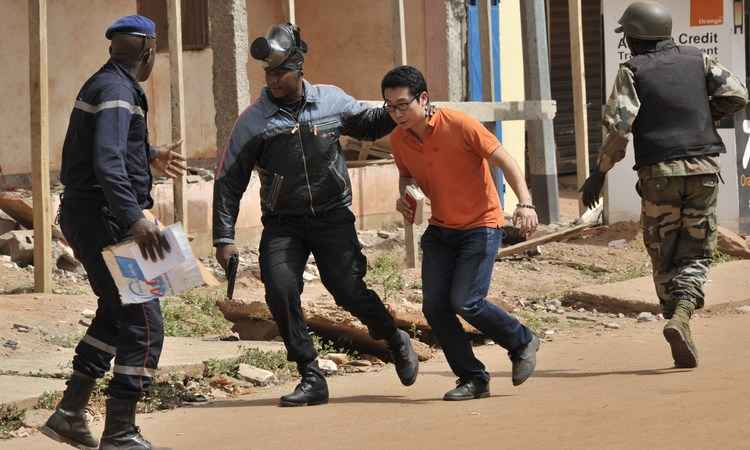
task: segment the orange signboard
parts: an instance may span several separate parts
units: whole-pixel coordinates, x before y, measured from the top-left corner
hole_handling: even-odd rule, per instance
[[[691,8],[691,26],[696,26],[719,25],[723,24],[724,18],[724,13],[723,9],[724,5],[724,0],[691,0],[690,6]]]

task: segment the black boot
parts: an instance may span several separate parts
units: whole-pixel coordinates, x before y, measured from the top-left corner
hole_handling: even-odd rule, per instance
[[[394,364],[395,364],[397,373],[402,384],[406,386],[412,385],[416,380],[418,373],[419,365],[419,361],[416,353],[413,349],[409,335],[404,330],[397,330],[389,340],[389,346]]]
[[[457,387],[446,393],[443,399],[447,401],[458,401],[476,399],[489,397],[490,393],[489,388],[489,381],[479,378],[472,378],[468,379],[459,379],[457,382]]]
[[[123,399],[109,398],[106,403],[106,411],[105,426],[100,445],[99,450],[159,450],[142,436],[139,429],[135,424],[135,420],[137,400],[133,399]]]
[[[298,365],[298,369],[301,376],[301,381],[296,387],[293,393],[281,397],[280,402],[280,406],[286,407],[299,406],[310,406],[328,403],[329,395],[327,383],[321,370],[318,365],[317,359],[312,362]]]
[[[67,383],[67,387],[59,404],[56,409],[43,426],[39,428],[40,432],[54,440],[84,450],[96,450],[99,444],[90,431],[84,415],[90,396],[95,387],[95,379],[80,374],[74,373]]]

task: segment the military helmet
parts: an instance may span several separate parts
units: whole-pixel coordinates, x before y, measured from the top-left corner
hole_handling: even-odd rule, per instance
[[[624,33],[628,37],[644,40],[659,40],[671,38],[672,26],[672,18],[668,9],[656,1],[638,1],[629,5],[618,22],[620,26],[614,30],[617,33]]]

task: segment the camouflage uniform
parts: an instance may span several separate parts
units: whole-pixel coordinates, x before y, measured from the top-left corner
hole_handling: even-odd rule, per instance
[[[662,162],[639,168],[636,189],[642,199],[641,224],[643,228],[644,242],[652,262],[654,281],[665,318],[671,318],[679,299],[689,300],[699,309],[704,303],[703,287],[716,245],[716,207],[720,170],[718,154]],[[629,67],[621,65],[604,112],[603,123],[606,133],[616,133],[623,137],[629,135],[641,105],[634,83],[634,75]],[[747,103],[747,91],[741,81],[715,59],[703,54],[712,117],[716,120],[740,109]],[[602,149],[597,164],[600,172],[605,173],[626,156],[624,148],[611,147]]]

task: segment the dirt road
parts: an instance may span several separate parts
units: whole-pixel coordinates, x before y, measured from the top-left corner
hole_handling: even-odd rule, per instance
[[[399,385],[391,366],[379,373],[330,378],[331,403],[325,406],[291,409],[276,407],[276,397],[290,387],[279,387],[261,395],[151,415],[140,420],[143,431],[154,442],[177,450],[322,449],[326,450],[500,448],[549,449],[750,449],[750,345],[750,315],[733,314],[694,320],[694,328],[701,351],[701,366],[694,371],[669,369],[671,364],[660,331],[663,322],[642,324],[597,336],[593,334],[542,345],[537,375],[518,389],[511,386],[508,362],[500,348],[488,345],[477,350],[493,372],[492,398],[458,403],[441,402],[442,393],[453,386],[453,378],[442,356],[423,365],[418,383],[409,389]],[[63,448],[38,435],[27,439],[1,442],[0,449],[36,450]]]

